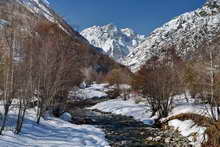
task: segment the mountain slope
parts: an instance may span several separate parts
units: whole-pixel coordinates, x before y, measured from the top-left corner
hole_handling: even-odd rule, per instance
[[[139,70],[142,65],[149,59],[153,56],[163,56],[165,50],[173,46],[177,52],[177,54],[184,58],[189,58],[190,55],[204,43],[204,41],[210,40],[214,39],[216,35],[220,32],[220,0],[208,0],[203,7],[192,12],[188,12],[182,15],[175,18],[169,22],[163,25],[162,27],[158,28],[151,33],[141,45],[134,49],[134,51],[127,56],[124,62],[124,64],[130,67],[133,72]]]
[[[144,41],[145,37],[144,35],[140,35],[136,33],[132,30],[128,28],[124,29],[120,29],[115,26],[116,25],[109,24],[108,25],[102,26],[94,26],[90,28],[88,28],[82,31],[81,34],[83,36],[94,46],[100,48],[102,48],[106,54],[115,59],[118,60],[126,56],[131,52],[133,48],[137,47],[138,45]]]
[[[99,72],[103,72],[105,73],[109,71],[116,66],[124,67],[114,61],[106,55],[104,55],[98,51],[96,48],[89,44],[89,42],[75,30],[73,30],[71,26],[51,9],[46,1],[38,0],[0,0],[0,24],[4,24],[6,22],[10,24],[15,24],[17,29],[21,30],[26,33],[30,35],[35,31],[37,25],[46,22],[52,25],[56,24],[57,29],[61,30],[64,33],[57,34],[58,35],[64,35],[60,38],[67,38],[65,37],[71,38],[71,43],[67,42],[66,44],[69,43],[70,45],[68,49],[74,50],[75,55],[77,58],[77,63],[72,63],[78,66],[77,70],[81,71],[81,68],[87,68],[92,67],[95,71]],[[54,34],[56,35],[56,31]]]
[[[62,29],[67,33],[76,39],[78,39],[82,41],[84,41],[84,43],[88,43],[78,32],[74,31],[70,25],[62,18],[58,15],[56,13],[53,9],[50,8],[50,3],[46,0],[15,0],[19,3],[25,7],[32,13],[35,15],[46,18],[49,21],[53,23],[57,23],[61,29]],[[12,0],[8,0],[10,1]]]

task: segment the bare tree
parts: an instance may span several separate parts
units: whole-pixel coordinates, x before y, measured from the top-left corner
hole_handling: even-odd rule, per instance
[[[185,78],[185,82],[187,86],[188,84],[187,88],[191,91],[193,97],[196,98],[195,96],[197,95],[197,97],[201,99],[203,103],[208,103],[206,111],[214,121],[216,121],[220,119],[220,95],[219,91],[220,85],[220,78],[219,80],[220,73],[219,64],[220,66],[219,57],[219,37],[217,37],[217,39],[210,42],[210,41],[205,42],[201,48],[200,48],[196,54],[195,60],[188,62],[188,64],[186,67]]]
[[[181,86],[179,82],[178,67],[179,63],[180,63],[179,59],[172,50],[168,50],[165,57],[162,59],[156,56],[152,57],[141,69],[134,77],[132,82],[133,88],[140,91],[146,99],[149,104],[150,104],[152,111],[152,116],[153,114],[154,116],[157,111],[159,114],[159,118],[168,116],[168,114],[172,108],[172,105],[174,96],[180,93],[180,88]]]
[[[66,96],[70,89],[81,82],[81,75],[79,67],[78,69],[77,59],[80,57],[77,57],[75,51],[72,38],[69,36],[64,35],[64,33],[57,25],[45,23],[45,22],[41,23],[36,27],[36,31],[38,34],[34,37],[35,41],[34,46],[38,48],[35,52],[35,56],[33,60],[36,67],[34,73],[37,78],[36,83],[36,90],[38,93],[37,97],[38,99],[38,104],[37,123],[39,123],[41,118],[46,110],[50,107],[52,107],[55,102],[57,96],[63,95]]]
[[[6,27],[3,32],[5,48],[4,51],[6,52],[3,62],[2,60],[2,64],[4,64],[3,75],[2,73],[3,79],[3,100],[2,100],[4,107],[4,111],[3,120],[1,125],[0,134],[2,134],[3,130],[4,130],[8,114],[12,101],[15,95],[15,86],[14,88],[15,78],[14,76],[15,72],[15,61],[14,61],[16,46],[17,48],[16,39],[16,33],[15,31],[16,29],[13,23],[12,23]]]
[[[110,85],[114,85],[115,87],[116,96],[117,95],[123,94],[122,95],[124,99],[125,100],[126,100],[128,95],[129,95],[129,88],[123,84],[130,84],[131,80],[131,74],[126,70],[124,70],[120,68],[115,68],[117,69],[114,69],[108,73],[105,79]]]

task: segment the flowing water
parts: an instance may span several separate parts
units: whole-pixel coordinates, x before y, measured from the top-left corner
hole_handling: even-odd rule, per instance
[[[99,128],[103,129],[106,135],[106,138],[111,146],[114,147],[176,147],[175,143],[174,145],[170,144],[171,143],[165,144],[161,138],[161,142],[159,141],[153,142],[146,139],[149,137],[155,138],[159,136],[165,137],[170,135],[167,133],[163,133],[160,128],[158,128],[154,126],[149,126],[139,121],[134,120],[132,117],[123,116],[121,115],[117,115],[109,113],[105,113],[98,110],[90,110],[86,109],[86,107],[94,105],[99,102],[103,101],[105,100],[99,100],[95,99],[93,100],[87,100],[83,103],[84,102],[80,102],[80,104],[72,104],[68,107],[68,111],[71,113],[72,117],[72,123],[77,124],[83,124],[94,125]],[[179,146],[182,147],[182,145]]]

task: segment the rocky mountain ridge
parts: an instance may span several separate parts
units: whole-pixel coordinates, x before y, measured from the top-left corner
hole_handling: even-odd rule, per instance
[[[179,16],[178,16],[162,26],[153,31],[146,39],[146,40],[131,52],[126,58],[123,63],[131,68],[132,71],[134,72],[138,71],[143,64],[153,56],[164,56],[165,51],[171,47],[174,47],[178,55],[184,58],[189,58],[190,55],[204,43],[204,41],[213,40],[218,33],[219,35],[220,29],[220,0],[208,0],[203,6],[203,7],[191,12],[188,12]]]
[[[123,29],[121,29],[112,24],[106,24],[108,25],[100,26],[94,26],[86,29],[81,32],[81,35],[85,37],[93,46],[100,48],[102,48],[106,54],[115,59],[119,61],[121,59],[128,55],[131,51],[141,43],[144,41],[145,37],[144,35],[140,35],[136,33],[131,29],[127,28]]]

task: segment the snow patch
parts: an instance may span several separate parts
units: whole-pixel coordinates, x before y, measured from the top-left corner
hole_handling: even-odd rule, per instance
[[[174,129],[178,130],[179,131],[181,135],[186,137],[190,140],[192,145],[196,147],[201,147],[201,144],[205,141],[207,140],[207,136],[205,135],[204,135],[206,128],[204,127],[199,126],[195,124],[192,120],[189,120],[181,121],[177,119],[173,120],[172,120],[168,122],[168,125],[174,127]]]
[[[131,116],[135,119],[139,121],[141,121],[145,123],[145,124],[152,125],[154,124],[154,119],[150,118],[151,112],[149,107],[145,104],[136,104],[134,99],[130,99],[125,101],[121,99],[113,99],[115,100],[111,100],[99,103],[96,105],[88,109],[97,109],[104,112],[110,112],[114,114],[118,114],[127,116]]]
[[[82,88],[81,88],[76,91],[74,91],[70,92],[69,96],[70,98],[73,97],[73,98],[75,97],[81,99],[86,99],[99,98],[103,98],[108,96],[106,92],[110,89],[107,88],[105,87],[109,85],[107,84],[93,84],[88,87]]]
[[[6,130],[3,136],[0,136],[0,141],[1,147],[19,147],[23,146],[38,147],[56,147],[60,146],[67,147],[109,147],[109,145],[105,139],[105,135],[102,130],[90,125],[76,125],[60,119],[48,116],[47,119],[41,119],[41,123],[38,125],[36,122],[36,111],[33,109],[28,110],[26,114],[22,131],[19,135],[13,134],[13,127],[15,126],[16,120],[17,109],[13,108],[10,112]]]

